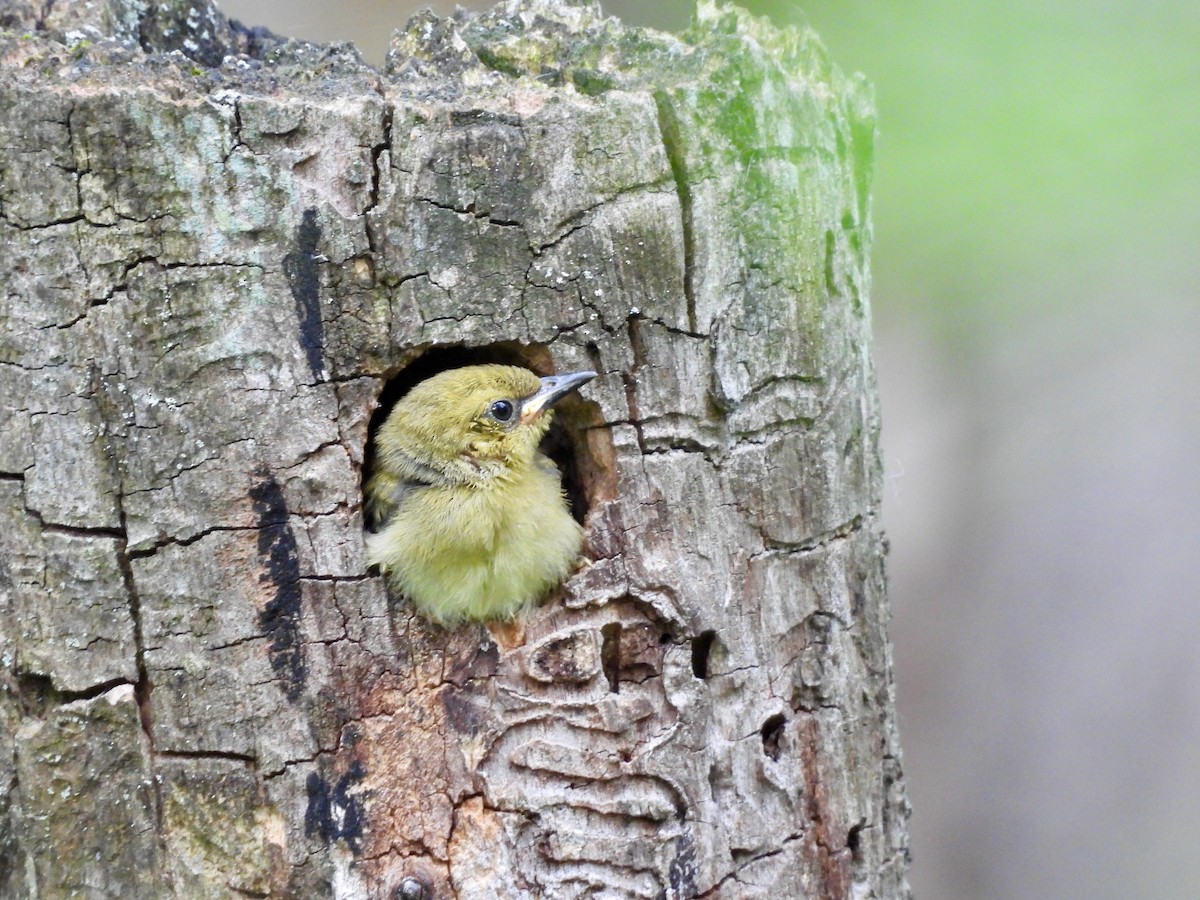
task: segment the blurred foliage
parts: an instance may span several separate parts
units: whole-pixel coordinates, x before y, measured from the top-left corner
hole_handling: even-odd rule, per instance
[[[803,10],[842,68],[862,70],[876,86],[880,120],[876,191],[875,304],[883,315],[921,315],[935,325],[968,327],[1057,311],[1082,312],[1096,295],[1163,296],[1193,268],[1200,231],[1200,52],[1200,5],[1176,0],[1102,0],[990,0],[969,4],[938,0],[902,3],[873,0],[807,0],[803,2],[750,3],[779,20],[796,20]]]

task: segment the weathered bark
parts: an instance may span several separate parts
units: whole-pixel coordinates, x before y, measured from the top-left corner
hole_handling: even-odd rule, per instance
[[[321,48],[240,30],[203,3],[59,2],[0,6],[0,315],[0,494],[3,498],[0,896],[432,896],[904,897],[905,818],[886,631],[875,396],[867,330],[868,181],[873,128],[870,95],[830,66],[815,38],[707,6],[682,38],[635,30],[559,0],[509,4],[473,19],[418,18],[396,37],[385,74],[363,67],[352,48]],[[420,619],[363,566],[361,483],[372,413],[423,374],[483,358],[602,373],[560,417],[555,449],[587,531],[587,561],[562,591],[512,627],[442,629]]]

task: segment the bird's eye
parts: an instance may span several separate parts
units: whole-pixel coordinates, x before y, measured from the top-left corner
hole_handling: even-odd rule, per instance
[[[507,422],[511,420],[515,411],[513,403],[507,400],[499,400],[492,403],[489,409],[489,414],[498,421],[503,422]]]

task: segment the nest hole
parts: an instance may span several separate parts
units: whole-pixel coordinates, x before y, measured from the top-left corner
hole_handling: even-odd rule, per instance
[[[594,437],[602,421],[598,404],[573,393],[554,404],[555,416],[540,448],[558,466],[572,515],[582,525],[589,510],[597,500],[614,494],[615,470],[612,461],[611,439],[599,443]],[[555,365],[546,345],[509,341],[483,346],[445,346],[428,349],[390,376],[379,396],[376,408],[370,419],[363,468],[363,486],[374,471],[374,438],[395,405],[417,384],[444,371],[479,364],[498,364],[522,366],[541,376],[555,374]],[[379,524],[367,521],[368,528]]]

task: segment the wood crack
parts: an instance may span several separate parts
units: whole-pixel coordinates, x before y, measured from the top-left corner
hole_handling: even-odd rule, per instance
[[[684,250],[684,289],[687,306],[688,331],[692,333],[698,332],[697,314],[695,292],[696,271],[693,196],[686,165],[686,147],[680,124],[666,92],[661,90],[654,93],[661,138],[670,166],[679,202]]]

